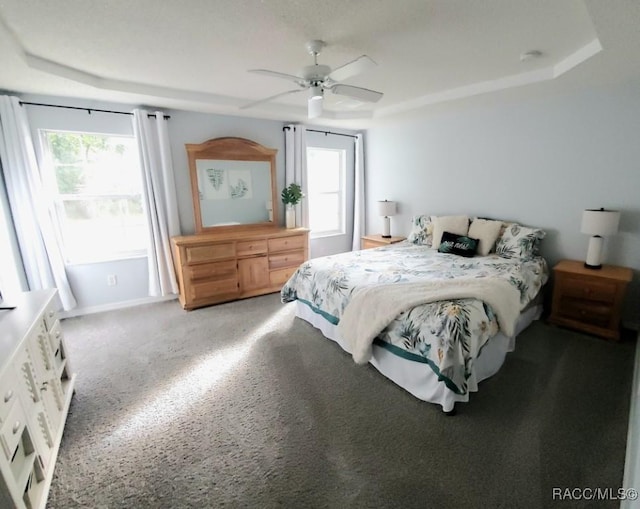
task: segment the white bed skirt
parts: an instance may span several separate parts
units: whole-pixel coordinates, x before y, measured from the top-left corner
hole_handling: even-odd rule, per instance
[[[468,402],[469,394],[456,394],[444,384],[427,364],[399,357],[383,347],[374,344],[372,357],[369,362],[382,374],[421,400],[441,405],[444,412],[452,411],[456,402]],[[535,305],[528,308],[521,314],[516,326],[516,336],[510,338],[500,332],[488,341],[481,350],[474,364],[473,373],[469,381],[469,392],[477,392],[477,383],[497,373],[504,362],[507,353],[515,349],[515,337],[542,315],[542,305]],[[296,300],[296,316],[308,322],[321,331],[324,336],[338,343],[345,351],[350,352],[337,335],[337,327],[312,310],[309,306]]]

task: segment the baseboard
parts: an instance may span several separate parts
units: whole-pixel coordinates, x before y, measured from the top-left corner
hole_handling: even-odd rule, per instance
[[[638,339],[636,346],[632,391],[629,418],[626,453],[623,486],[626,489],[634,488],[640,491],[640,349],[638,345],[640,342],[640,334],[638,334]],[[640,500],[622,500],[620,505],[621,509],[636,509],[640,508]]]
[[[60,318],[69,318],[102,312],[138,306],[141,305],[177,299],[177,295],[167,295],[169,296],[155,297],[149,297],[125,301],[115,302],[97,306],[93,306],[81,308],[77,308],[67,311],[60,311],[59,314]]]

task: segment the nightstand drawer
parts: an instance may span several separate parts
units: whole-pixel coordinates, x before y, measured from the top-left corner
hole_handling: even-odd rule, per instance
[[[573,298],[582,299],[594,302],[613,303],[616,297],[618,289],[616,283],[607,281],[593,281],[583,278],[581,279],[569,277],[564,277],[562,283],[561,290],[562,296],[573,297]]]
[[[564,326],[617,341],[620,337],[620,318],[624,295],[627,284],[632,280],[633,272],[628,268],[608,265],[604,265],[598,270],[586,268],[581,260],[561,260],[554,268],[555,278],[551,315],[549,321],[557,325]]]
[[[364,239],[363,241],[362,239],[362,249],[369,249],[383,246],[384,244],[377,242]]]
[[[583,300],[570,298],[562,298],[561,303],[561,311],[557,314],[561,317],[580,321],[582,323],[593,325],[600,327],[609,327],[611,321],[613,316],[613,308],[604,304],[600,304]]]

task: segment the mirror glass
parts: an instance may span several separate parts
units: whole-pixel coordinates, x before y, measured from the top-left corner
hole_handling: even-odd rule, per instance
[[[196,229],[197,233],[209,231],[215,228],[251,226],[263,224],[268,225],[277,225],[276,211],[277,207],[275,191],[275,158],[276,150],[267,148],[252,141],[240,138],[217,138],[198,145],[187,144],[190,167]]]

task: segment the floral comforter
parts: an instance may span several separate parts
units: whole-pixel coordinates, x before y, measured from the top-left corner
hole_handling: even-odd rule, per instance
[[[507,280],[519,290],[521,310],[535,297],[548,278],[548,269],[545,260],[539,257],[528,260],[503,258],[496,255],[468,258],[438,252],[434,249],[405,242],[377,248],[351,252],[309,260],[300,266],[281,290],[281,302],[299,300],[337,326],[355,288],[390,283],[451,279],[459,277],[500,278]],[[493,310],[480,300],[470,298],[436,302],[420,305],[398,316],[376,339],[375,343],[400,356],[429,365],[449,389],[459,394],[466,394],[474,360],[485,343],[500,330]]]

